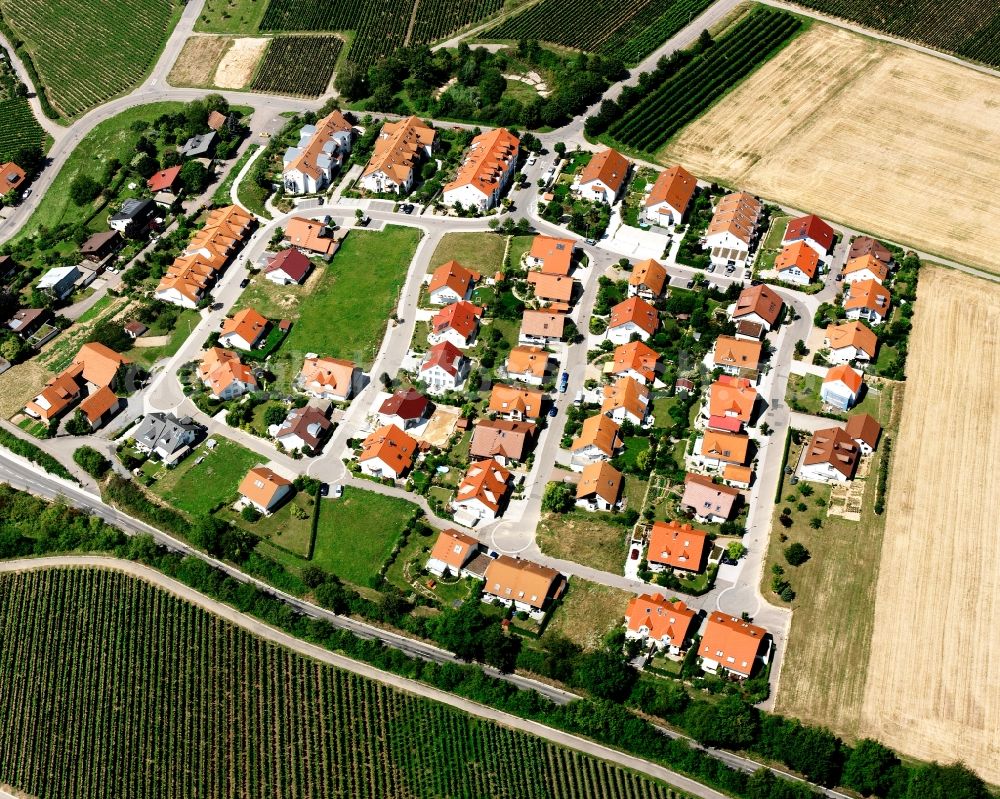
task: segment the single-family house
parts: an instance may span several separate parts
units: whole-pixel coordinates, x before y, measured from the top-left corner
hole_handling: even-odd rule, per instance
[[[569,275],[572,267],[573,255],[575,244],[574,240],[541,235],[536,235],[532,241],[532,245],[525,257],[526,266],[538,268],[544,273],[565,276]]]
[[[827,360],[833,364],[869,363],[875,359],[878,341],[876,334],[859,320],[828,326],[825,331],[824,340],[824,346],[831,350]]]
[[[563,335],[566,318],[564,314],[554,313],[543,310],[528,310],[523,311],[521,327],[519,331],[519,343],[543,346],[560,341]]]
[[[379,428],[365,438],[359,460],[362,473],[376,477],[390,477],[397,480],[411,468],[418,448],[418,442],[394,424],[389,424]]]
[[[457,518],[465,518],[473,524],[483,520],[492,520],[502,513],[502,506],[508,492],[511,474],[506,468],[493,459],[471,463],[458,487],[451,504]]]
[[[499,384],[495,384],[491,392],[488,411],[507,419],[522,420],[537,419],[542,416],[542,403],[544,396],[543,391]]]
[[[713,364],[715,368],[720,368],[727,374],[739,376],[745,372],[754,372],[758,369],[763,351],[762,341],[740,339],[730,336],[719,336],[715,344],[713,358]]]
[[[63,372],[50,379],[42,391],[25,405],[25,412],[30,416],[49,423],[61,415],[82,396],[82,388],[72,375]]]
[[[143,231],[156,213],[156,203],[150,199],[141,199],[131,198],[123,201],[121,207],[107,219],[111,229],[118,231],[127,237],[134,237]]]
[[[7,327],[24,339],[28,338],[45,323],[49,321],[52,315],[50,311],[44,308],[21,308],[7,321]]]
[[[181,459],[204,433],[205,429],[186,416],[178,417],[171,413],[154,412],[146,415],[131,434],[136,450],[157,457],[163,462],[169,464]]]
[[[269,515],[276,510],[292,490],[292,482],[264,465],[257,465],[249,470],[240,485],[238,491],[242,498],[241,504],[252,506],[265,515]]]
[[[481,419],[474,427],[469,449],[470,458],[482,460],[493,459],[505,466],[511,462],[520,462],[524,460],[535,439],[537,428],[535,424],[526,421],[503,419]]]
[[[621,194],[627,180],[631,164],[621,153],[609,148],[595,154],[581,172],[578,189],[580,196],[585,199],[610,205],[615,203]]]
[[[656,308],[640,297],[633,296],[612,307],[608,323],[607,338],[616,344],[625,344],[636,334],[643,342],[655,333],[659,325],[659,317]]]
[[[79,408],[90,425],[91,430],[96,430],[103,426],[124,407],[125,401],[119,397],[108,387],[104,386],[99,388],[84,398],[80,404]]]
[[[312,263],[306,255],[294,246],[276,254],[268,262],[263,271],[266,279],[276,284],[281,285],[301,284],[309,273],[312,267]]]
[[[746,321],[761,324],[766,330],[770,331],[776,323],[783,308],[783,302],[778,294],[771,287],[764,284],[750,286],[743,289],[738,297],[731,316],[732,320],[737,323]]]
[[[55,267],[47,271],[38,282],[37,289],[46,293],[58,300],[64,299],[72,293],[83,275],[78,266],[70,265],[61,267]]]
[[[479,320],[483,312],[481,307],[463,300],[446,305],[435,314],[430,321],[430,329],[427,337],[428,343],[433,345],[447,341],[460,348],[471,346],[475,340],[479,329]]]
[[[677,656],[686,648],[697,613],[679,599],[670,600],[659,594],[644,594],[631,599],[625,611],[625,638],[631,640],[638,640],[667,654]]]
[[[537,386],[542,385],[548,372],[550,357],[546,351],[540,347],[528,345],[519,345],[512,348],[508,356],[505,367],[506,376],[511,379]]]
[[[429,416],[431,405],[428,399],[418,391],[412,388],[397,390],[389,397],[382,402],[378,410],[378,416],[381,425],[395,425],[404,431],[422,424]]]
[[[589,511],[615,511],[621,507],[621,494],[623,482],[623,474],[606,461],[596,461],[584,467],[576,491],[576,506]]]
[[[384,124],[374,145],[374,151],[362,174],[361,186],[369,192],[402,194],[408,191],[413,187],[415,169],[423,160],[431,155],[435,143],[436,131],[414,115],[396,122],[388,122]]]
[[[601,412],[620,424],[627,420],[634,425],[641,425],[647,418],[651,410],[650,402],[651,398],[649,387],[634,378],[627,376],[619,377],[613,384],[603,386],[603,397]]]
[[[681,569],[699,573],[704,567],[707,553],[711,547],[707,532],[693,527],[689,524],[673,520],[669,522],[655,521],[649,533],[646,558],[651,571],[662,571],[666,569]]]
[[[341,166],[346,155],[350,153],[352,144],[352,125],[340,110],[335,109],[325,117],[317,121],[315,125],[304,125],[299,132],[299,140],[294,147],[289,147],[284,154],[282,178],[286,194],[293,195],[319,193],[329,186],[334,174]]]
[[[147,181],[147,187],[154,196],[154,200],[158,205],[169,206],[176,200],[182,187],[180,179],[181,165],[176,165],[154,173]]]
[[[697,182],[694,176],[680,165],[675,165],[659,174],[644,202],[643,215],[649,224],[670,227],[681,223],[697,187]]]
[[[848,284],[848,289],[844,304],[844,308],[848,319],[856,320],[860,319],[875,324],[880,324],[885,321],[889,314],[891,299],[890,292],[875,280],[862,280]]]
[[[848,436],[850,436],[859,447],[863,455],[869,455],[876,450],[882,430],[881,425],[870,414],[860,413],[850,416],[844,429]]]
[[[688,473],[685,477],[684,488],[680,504],[682,508],[694,514],[699,521],[710,523],[722,523],[732,518],[738,501],[741,495],[737,489],[714,483],[710,477]]]
[[[491,560],[484,574],[483,601],[499,600],[509,607],[513,606],[516,611],[523,611],[536,620],[543,618],[545,611],[550,603],[557,595],[560,583],[560,574],[553,569],[501,554],[498,558]]]
[[[520,140],[505,128],[497,128],[478,135],[473,139],[454,180],[445,185],[443,191],[443,201],[445,205],[460,206],[485,212],[499,204],[501,194],[508,184],[517,167]]]
[[[191,137],[176,149],[182,159],[193,158],[211,158],[217,142],[217,135],[216,131],[211,130]]]
[[[887,266],[892,262],[892,255],[888,248],[877,240],[869,236],[858,236],[852,241],[850,249],[848,253],[848,260],[869,255],[873,256]]]
[[[296,387],[307,394],[320,399],[341,402],[349,401],[362,386],[363,377],[361,371],[354,362],[344,359],[309,355],[304,360],[303,365],[295,381]]]
[[[750,439],[746,434],[742,434],[708,428],[702,434],[695,443],[692,461],[700,464],[705,468],[710,469],[721,470],[728,464],[744,465],[747,461]]]
[[[863,385],[863,377],[861,373],[846,364],[839,364],[829,369],[823,380],[820,391],[820,395],[823,402],[841,410],[848,410],[858,401]]]
[[[783,246],[796,242],[803,242],[813,249],[819,258],[825,258],[832,250],[835,239],[835,232],[829,224],[814,214],[810,214],[805,216],[793,219],[788,222],[782,241]]]
[[[815,431],[804,449],[798,474],[801,480],[825,482],[847,482],[853,478],[861,453],[860,447],[846,431],[838,426]]]
[[[481,548],[477,539],[454,529],[449,528],[441,531],[431,550],[430,555],[425,567],[430,574],[439,577],[448,575],[455,576],[464,576],[463,571],[467,564],[475,558]]]
[[[724,425],[724,420],[733,420],[737,423],[734,432],[738,432],[742,425],[749,425],[752,419],[758,393],[750,380],[729,375],[722,375],[710,386],[708,403],[709,419],[709,426],[723,430],[731,429]]]
[[[291,409],[283,422],[274,433],[274,439],[290,452],[306,450],[317,452],[324,436],[331,429],[332,424],[323,412],[315,407],[307,405],[302,407]]]
[[[707,229],[705,239],[712,263],[718,265],[741,265],[748,259],[750,251],[755,242],[757,226],[763,210],[762,203],[747,192],[739,192],[727,195],[719,202]]]
[[[428,287],[428,293],[430,302],[435,305],[446,305],[470,299],[474,284],[480,280],[480,273],[467,269],[455,260],[451,260],[437,267],[432,274]]]
[[[246,350],[252,350],[265,337],[268,327],[268,320],[253,308],[247,308],[237,312],[231,317],[227,317],[223,322],[218,342],[221,346]]]
[[[658,353],[642,341],[632,341],[615,347],[610,374],[614,377],[629,377],[644,385],[653,383],[660,372],[662,366],[660,357]]]
[[[874,280],[881,285],[885,284],[889,271],[888,265],[871,254],[867,254],[848,259],[843,268],[842,273],[844,282],[849,284],[861,281]]]
[[[197,369],[199,377],[214,399],[228,400],[258,389],[258,382],[250,367],[242,362],[236,353],[220,347],[213,347],[207,351]]]
[[[815,277],[819,267],[819,259],[815,250],[808,242],[800,240],[785,245],[774,261],[774,266],[780,280],[799,285],[808,285]]]
[[[760,341],[767,332],[765,328],[761,323],[748,321],[740,321],[735,323],[736,327],[735,337],[740,340],[755,341]]]
[[[80,247],[80,256],[91,262],[100,263],[119,250],[124,243],[121,233],[117,230],[111,230],[92,234]]]
[[[206,122],[207,127],[212,130],[217,132],[225,129],[228,131],[236,132],[240,125],[240,118],[237,113],[230,111],[224,113],[217,110],[213,110],[208,115]]]
[[[572,442],[570,448],[572,464],[575,471],[581,471],[583,467],[593,462],[613,458],[621,449],[624,443],[620,433],[620,425],[601,412],[584,420],[579,434]]]
[[[713,610],[708,616],[703,637],[699,646],[698,653],[702,660],[702,669],[714,675],[721,669],[738,678],[747,678],[751,676],[757,659],[761,653],[767,633],[765,629],[742,619]]]
[[[308,253],[314,253],[329,259],[339,247],[339,239],[335,237],[333,229],[323,221],[301,217],[293,217],[287,221],[284,230],[284,239],[290,246]]]
[[[26,171],[12,161],[8,161],[0,164],[0,198],[14,191],[20,189],[24,184],[26,176]]]
[[[533,286],[535,297],[544,304],[561,304],[567,308],[574,294],[575,281],[571,277],[546,273],[532,270],[528,274],[528,282]]]
[[[722,474],[723,480],[726,485],[741,489],[749,489],[753,476],[753,468],[750,466],[743,466],[732,464],[727,464],[723,470]]]
[[[667,270],[663,265],[652,259],[647,259],[635,265],[628,279],[628,296],[638,296],[650,301],[662,296],[668,280]]]
[[[438,395],[457,389],[464,381],[468,374],[469,368],[469,361],[454,344],[446,340],[432,346],[425,355],[420,365],[418,375],[420,380],[425,382],[429,394]]]

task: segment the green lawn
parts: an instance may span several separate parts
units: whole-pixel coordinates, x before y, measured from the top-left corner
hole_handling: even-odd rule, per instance
[[[352,230],[329,265],[325,267],[318,287],[301,303],[299,320],[293,327],[284,348],[295,359],[309,352],[352,360],[364,366],[370,366],[380,345],[388,318],[393,310],[421,235],[416,229],[399,226],[388,226],[385,231]]]
[[[568,559],[589,567],[617,574],[622,572],[627,553],[627,538],[630,531],[626,526],[619,523],[613,514],[606,512],[592,512],[580,509],[574,509],[564,514],[544,513],[537,527],[537,541],[541,551],[554,557]]]
[[[806,413],[816,414],[822,410],[823,404],[820,398],[820,389],[823,379],[816,375],[810,374],[802,376],[793,374],[789,376],[788,386],[786,392],[786,397],[794,411],[798,409]],[[874,418],[879,418],[880,394],[873,392],[866,383],[864,388],[862,401],[846,412],[832,411],[838,418],[846,420],[849,416],[859,413],[870,413]],[[791,403],[793,398],[798,405],[793,407]]]
[[[393,549],[403,528],[416,511],[416,506],[404,500],[346,486],[342,498],[322,500],[312,564],[330,571],[346,581],[366,586],[369,579],[376,574]]]
[[[136,120],[150,123],[164,113],[175,113],[184,106],[176,102],[163,102],[131,108],[98,125],[77,144],[34,213],[14,241],[35,235],[42,226],[52,228],[62,223],[81,223],[94,212],[90,204],[83,207],[74,204],[69,197],[69,187],[75,177],[85,175],[100,181],[106,163],[113,158],[127,164],[135,155],[135,146],[140,135],[129,128]]]
[[[163,471],[161,478],[151,486],[152,490],[174,507],[191,514],[207,514],[220,503],[230,498],[235,501],[239,484],[248,471],[262,460],[259,455],[218,435],[214,451],[203,444],[173,469]],[[201,455],[205,459],[199,464],[195,463]]]
[[[271,516],[263,516],[257,522],[249,523],[229,508],[219,514],[240,527],[301,558],[308,558],[309,552],[312,518],[316,500],[310,495],[297,491],[291,499],[278,508]],[[307,514],[305,518],[296,518],[292,509],[299,509]]]
[[[256,151],[260,148],[260,144],[250,144],[237,161],[231,166],[226,177],[218,186],[212,196],[212,202],[218,205],[227,205],[231,203],[231,189],[236,177]]]
[[[512,236],[509,250],[509,259],[513,268],[518,268],[522,256],[531,249],[534,236],[526,235],[524,236]]]
[[[0,6],[5,22],[24,40],[44,87],[36,87],[40,92],[44,90],[54,108],[65,117],[72,118],[130,89],[153,67],[183,8],[181,0],[2,0]]]
[[[775,260],[781,248],[781,243],[785,233],[790,216],[778,214],[772,217],[772,223],[764,240],[759,249],[759,253],[755,265],[757,270],[769,270],[773,268]]]
[[[624,451],[617,457],[622,466],[633,466],[640,453],[649,450],[650,446],[649,439],[645,437],[635,436],[631,436],[624,439]]]
[[[624,486],[623,490],[624,496],[627,500],[627,508],[641,512],[643,508],[643,501],[646,495],[648,485],[647,481],[638,476],[629,474],[624,476]]]
[[[134,347],[126,353],[137,364],[148,369],[159,359],[172,357],[178,351],[200,320],[200,315],[198,311],[193,309],[184,309],[177,318],[176,323],[168,330],[158,329],[154,323],[146,335],[151,336],[170,335],[169,341],[165,345],[153,347]]]
[[[654,423],[657,428],[669,428],[673,426],[673,421],[669,414],[670,409],[678,402],[678,397],[657,397],[653,399],[653,409]]]
[[[111,303],[114,298],[110,295],[106,295],[97,300],[93,306],[78,317],[77,322],[82,323],[90,321],[100,315]]]
[[[195,29],[200,32],[221,33],[256,33],[268,4],[262,0],[207,0],[200,16],[195,25]]]
[[[444,235],[433,253],[428,269],[430,273],[439,266],[451,260],[455,260],[470,270],[479,272],[484,276],[491,276],[502,269],[506,237],[493,233],[484,233],[448,233]]]

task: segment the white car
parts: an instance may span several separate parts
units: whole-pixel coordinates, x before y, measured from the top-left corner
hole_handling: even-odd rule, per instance
[[[526,162],[526,166],[532,166],[537,160],[537,153],[531,153]]]

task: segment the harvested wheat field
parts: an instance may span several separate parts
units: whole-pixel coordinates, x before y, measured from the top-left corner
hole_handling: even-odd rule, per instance
[[[1000,531],[995,504],[1000,460],[1000,285],[938,268],[925,268],[921,273],[908,366],[907,392],[898,435],[893,448],[886,524],[876,596],[874,629],[861,718],[861,730],[906,754],[926,760],[953,761],[959,757],[991,783],[1000,784],[1000,595]]]
[[[172,86],[185,87],[209,87],[214,85],[216,71],[221,59],[233,44],[233,37],[205,35],[207,36],[193,36],[187,39],[181,52],[168,75],[168,81]]]
[[[995,198],[1000,190],[1000,80],[940,59],[816,23],[657,154],[662,163],[680,162],[701,177],[719,180],[785,204],[950,259],[995,271],[999,270],[994,252]]]
[[[252,38],[246,37],[236,39],[232,47],[220,60],[214,76],[215,85],[222,88],[241,89],[248,85],[270,41],[268,38]]]

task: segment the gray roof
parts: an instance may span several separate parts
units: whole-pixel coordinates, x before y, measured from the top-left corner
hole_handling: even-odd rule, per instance
[[[114,214],[109,218],[112,220],[133,220],[152,213],[155,208],[155,203],[149,199],[141,199],[131,198],[124,201],[119,211]]]
[[[191,440],[203,431],[202,427],[192,421],[190,417],[183,417],[179,419],[173,414],[166,414],[159,412],[155,412],[146,415],[131,437],[138,443],[151,450],[156,449],[169,455],[178,451],[188,444]]]
[[[193,157],[200,156],[208,153],[217,135],[215,131],[211,131],[194,136],[187,140],[182,146],[178,148],[178,153],[184,156]]]

